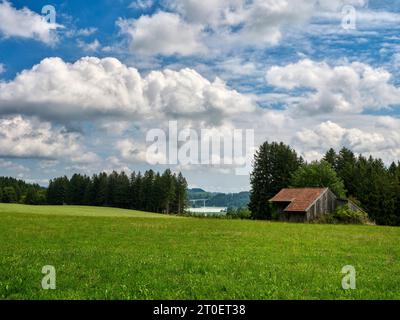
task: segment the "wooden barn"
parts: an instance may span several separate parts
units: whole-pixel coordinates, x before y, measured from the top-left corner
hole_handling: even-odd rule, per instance
[[[287,189],[283,189],[269,201],[275,204],[282,221],[303,222],[313,220],[325,214],[333,213],[337,208],[348,204],[351,209],[356,211],[360,209],[354,204],[348,200],[340,199],[328,188],[291,188]]]

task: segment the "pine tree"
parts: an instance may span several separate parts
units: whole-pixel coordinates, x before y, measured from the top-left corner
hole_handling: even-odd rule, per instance
[[[107,173],[102,172],[104,173],[101,173],[97,176],[95,176],[93,181],[94,187],[93,185],[95,196],[95,205],[99,206],[103,206],[107,205],[108,197],[109,199],[108,192],[108,177]]]
[[[64,177],[56,178],[50,181],[46,196],[47,200],[47,203],[53,205],[61,205],[66,204],[66,197],[69,181],[68,179],[65,175]]]
[[[95,204],[96,191],[94,185],[94,175],[88,182],[85,189],[84,198],[83,204],[91,206],[94,206]]]
[[[118,182],[118,173],[115,171],[113,171],[109,176],[108,174],[107,185],[107,196],[106,205],[111,207],[115,207],[116,206],[115,199],[115,194],[116,186]]]
[[[333,169],[337,170],[337,161],[338,156],[333,148],[331,148],[325,155],[323,159],[325,161],[330,164]]]
[[[69,181],[67,190],[66,191],[66,203],[72,205],[80,205],[84,204],[85,198],[85,194],[88,183],[89,184],[90,180],[87,176],[83,176],[79,174],[74,174]]]
[[[131,184],[131,188],[132,208],[138,210],[144,210],[143,197],[144,199],[143,192],[142,180],[142,176],[141,172],[138,172],[132,179]]]
[[[343,147],[340,151],[337,159],[336,166],[336,170],[340,178],[343,180],[348,196],[354,196],[357,192],[356,188],[354,184],[355,178],[355,172],[356,158],[353,152],[347,148]]]
[[[143,201],[143,210],[147,211],[151,211],[153,207],[153,192],[154,178],[155,174],[153,170],[149,170],[144,173],[144,175],[142,181]]]
[[[188,199],[187,190],[188,185],[186,180],[183,176],[181,172],[180,171],[178,175],[175,179],[175,195],[174,208],[174,212],[180,214],[184,213],[186,208],[187,208],[187,203]]]
[[[165,192],[162,182],[161,175],[157,172],[154,178],[153,186],[152,190],[153,206],[154,213],[155,212],[161,213],[163,210],[163,195]]]
[[[137,172],[133,171],[130,176],[130,180],[129,185],[130,183],[129,190],[129,204],[130,208],[135,209],[136,209],[137,205],[137,200],[135,184],[136,180],[136,173]]]
[[[303,162],[301,158],[297,156],[296,152],[288,146],[282,143],[278,143],[274,142],[270,144],[266,141],[256,152],[253,166],[253,170],[250,177],[251,188],[249,208],[252,213],[252,217],[258,219],[271,219],[272,210],[268,201],[280,190],[289,186],[292,175]]]
[[[175,187],[174,178],[170,170],[168,169],[162,174],[161,178],[161,182],[163,190],[162,206],[165,213],[169,214],[170,212],[175,199]]]
[[[130,198],[130,182],[128,176],[124,173],[126,172],[120,172],[122,173],[116,175],[116,184],[114,185],[113,196],[113,205],[120,208],[129,208]]]

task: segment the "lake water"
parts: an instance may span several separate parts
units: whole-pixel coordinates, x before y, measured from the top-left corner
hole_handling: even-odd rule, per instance
[[[187,211],[194,213],[208,215],[214,215],[218,214],[225,215],[226,213],[227,208],[225,207],[202,207],[200,208],[188,208]]]

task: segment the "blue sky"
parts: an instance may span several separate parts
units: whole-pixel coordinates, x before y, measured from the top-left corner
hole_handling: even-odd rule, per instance
[[[249,189],[249,175],[236,175],[234,166],[185,163],[164,165],[152,163],[146,156],[149,145],[146,136],[152,128],[167,131],[169,121],[177,121],[179,129],[190,128],[200,134],[202,127],[221,133],[225,131],[254,129],[255,147],[264,141],[283,141],[294,147],[309,161],[319,159],[328,148],[350,147],[357,153],[380,157],[387,163],[400,160],[400,122],[399,118],[400,92],[400,1],[328,0],[211,0],[63,1],[0,1],[0,175],[10,175],[45,185],[49,178],[80,172],[90,174],[104,170],[144,170],[152,167],[159,170],[169,167],[183,171],[191,186],[216,191],[234,192]],[[55,10],[55,21],[43,19],[42,8],[51,4]],[[343,23],[348,18],[354,23],[349,30]]]

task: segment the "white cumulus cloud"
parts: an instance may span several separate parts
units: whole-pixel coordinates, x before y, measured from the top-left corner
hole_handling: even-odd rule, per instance
[[[153,71],[144,77],[134,68],[129,67],[114,58],[108,58],[100,59],[92,57],[85,57],[73,63],[67,63],[59,58],[47,58],[31,69],[22,71],[15,79],[7,82],[0,82],[0,114],[13,114],[17,113],[37,116],[48,119],[55,119],[60,121],[94,119],[104,117],[117,117],[125,119],[164,118],[174,117],[178,118],[203,119],[216,122],[228,116],[253,111],[256,107],[251,99],[226,86],[220,79],[211,82],[192,69]]]
[[[101,46],[100,42],[96,39],[91,42],[88,42],[88,43],[78,39],[77,42],[78,47],[82,49],[87,52],[94,52],[98,50]]]
[[[0,119],[0,157],[33,158],[37,158],[52,159],[60,157],[64,157],[74,162],[89,162],[94,161],[98,158],[94,153],[88,152],[84,150],[80,143],[80,134],[68,132],[63,128],[56,128],[47,122],[42,122],[33,118],[24,118],[20,115],[16,116]]]
[[[19,10],[13,7],[9,1],[5,0],[0,2],[0,34],[7,38],[10,37],[18,37],[35,39],[48,44],[57,40],[56,29],[62,27],[61,25],[54,23],[47,22],[42,16],[30,10],[29,8],[25,7]]]
[[[353,127],[349,128],[344,127],[332,121],[326,121],[310,129],[304,129],[296,133],[294,137],[294,142],[301,145],[303,149],[309,152],[325,153],[330,147],[338,150],[343,147],[349,148],[359,154],[369,155],[370,154],[382,158],[387,161],[392,161],[400,155],[400,135],[398,131],[393,129],[375,130],[367,130]]]
[[[384,69],[380,68],[374,68],[366,64],[358,62],[348,63],[335,66],[331,66],[325,62],[317,62],[306,59],[284,66],[276,66],[272,67],[267,71],[266,78],[268,84],[287,90],[300,89],[306,91],[298,95],[298,99],[289,103],[289,107],[294,107],[296,111],[309,114],[328,113],[334,112],[345,113],[360,113],[367,109],[380,109],[398,105],[400,104],[400,89],[391,83],[392,75]]]
[[[173,13],[163,12],[159,12],[151,16],[142,15],[138,20],[119,19],[117,23],[122,34],[128,35],[130,39],[130,45],[132,52],[145,55],[158,55],[156,54],[171,55],[178,54],[184,56],[202,53],[206,50],[201,44],[200,40],[201,32],[201,27],[189,24],[182,20],[180,16]]]

